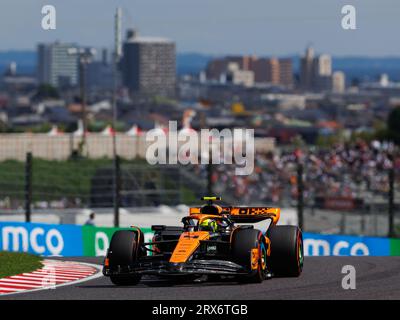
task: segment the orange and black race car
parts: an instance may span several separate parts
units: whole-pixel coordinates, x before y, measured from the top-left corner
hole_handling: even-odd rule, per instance
[[[250,282],[261,282],[265,279],[274,275],[286,277],[296,277],[301,274],[304,261],[302,233],[298,227],[285,225],[276,226],[280,216],[280,209],[269,207],[222,207],[214,203],[219,197],[203,197],[208,203],[201,207],[190,207],[190,214],[182,219],[183,227],[156,225],[152,226],[154,236],[151,242],[145,242],[143,232],[135,226],[128,230],[119,230],[114,233],[106,256],[104,260],[103,274],[110,277],[111,281],[117,285],[133,285],[138,283],[143,275],[172,276],[189,276],[193,278],[207,276],[231,276]],[[248,223],[256,223],[267,219],[271,222],[264,233]]]

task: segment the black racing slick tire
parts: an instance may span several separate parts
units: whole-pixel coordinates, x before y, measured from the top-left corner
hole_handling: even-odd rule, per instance
[[[141,235],[137,231],[131,230],[119,230],[114,233],[112,237],[109,249],[108,256],[109,261],[110,269],[114,270],[121,269],[121,270],[128,269],[136,260],[140,254],[138,250],[138,241],[140,242],[144,241],[142,239],[138,239]],[[137,274],[125,274],[123,275],[111,275],[110,278],[113,284],[121,286],[124,285],[134,285],[138,283],[141,279],[141,275]]]
[[[299,277],[302,271],[304,262],[303,245],[303,239],[301,230],[296,226],[273,226],[267,231],[267,236],[271,242],[270,247],[270,255],[268,261],[271,271],[275,276],[288,277]]]
[[[232,254],[235,262],[244,267],[250,273],[246,276],[239,279],[244,281],[249,282],[261,283],[266,277],[266,249],[265,244],[264,237],[261,231],[254,229],[245,229],[241,230],[235,231],[233,236],[232,243]],[[252,268],[251,253],[252,249],[258,249],[259,255],[256,269]]]

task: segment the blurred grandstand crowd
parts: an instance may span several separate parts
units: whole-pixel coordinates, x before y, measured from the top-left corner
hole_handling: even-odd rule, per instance
[[[297,197],[297,171],[298,163],[303,163],[304,198],[306,202],[314,201],[318,198],[334,197],[338,198],[363,199],[367,197],[386,197],[389,189],[388,169],[392,167],[397,171],[396,178],[396,183],[400,182],[399,176],[400,168],[400,149],[392,143],[374,141],[370,143],[360,140],[353,143],[337,144],[328,149],[324,149],[315,147],[289,150],[279,150],[272,152],[255,154],[255,168],[252,174],[248,176],[235,176],[235,166],[221,165],[214,165],[212,177],[213,191],[217,194],[229,194],[232,198],[244,203],[274,203],[282,205],[293,205]],[[193,169],[197,175],[205,179],[207,175],[207,169],[205,165],[199,165]]]

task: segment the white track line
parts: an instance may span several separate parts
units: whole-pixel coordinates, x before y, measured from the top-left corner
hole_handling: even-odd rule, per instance
[[[46,265],[46,268],[42,268],[44,269],[48,269],[65,270],[71,270],[71,267],[62,267],[54,265]],[[85,272],[93,270],[93,268],[74,268],[74,271],[81,272]]]
[[[0,287],[0,292],[5,291],[13,291],[9,293],[1,293],[0,297],[6,295],[8,295],[16,293],[20,293],[22,291],[30,291],[28,290],[22,289],[8,288],[4,288]]]
[[[30,288],[28,287],[34,288],[38,288],[36,287],[41,286],[43,285],[33,284],[26,284],[16,283],[12,283],[6,282],[8,283],[2,282],[0,282],[0,289],[3,286],[12,286],[21,287],[25,287]]]
[[[30,274],[29,277],[40,279],[47,278],[53,278],[63,280],[75,280],[80,278],[82,277],[72,277],[58,276],[54,274],[55,275],[45,274]],[[26,276],[28,276],[27,274]]]
[[[67,273],[82,274],[86,274],[95,272],[96,270],[93,268],[86,270],[79,270],[79,271],[68,269],[61,269],[49,267],[50,268],[39,269],[35,271],[40,272],[52,272],[54,271],[60,273]]]
[[[70,272],[53,270],[49,269],[50,270],[38,270],[34,272],[37,274],[47,274],[45,275],[52,274],[63,275],[67,276],[72,275],[84,276],[92,274],[97,270],[92,269],[90,272],[76,272],[72,271]]]
[[[41,285],[43,281],[41,280],[30,280],[12,279],[8,278],[6,279],[1,279],[0,283],[11,283],[32,284],[36,284]]]
[[[69,262],[68,260],[68,263],[74,263],[82,265],[88,267],[92,267],[96,269],[97,271],[96,273],[91,275],[87,277],[81,278],[77,280],[67,281],[69,280],[63,281],[64,283],[57,284],[53,286],[49,287],[43,287],[35,289],[30,290],[26,290],[22,289],[23,290],[17,290],[15,293],[14,289],[9,290],[6,288],[2,289],[0,286],[0,291],[12,291],[14,292],[6,293],[0,293],[0,297],[16,294],[27,293],[39,291],[44,290],[48,290],[55,289],[59,287],[71,285],[80,283],[92,280],[103,276],[102,271],[101,273],[102,266],[100,265],[88,263],[80,262]],[[14,277],[10,277],[10,278],[19,277],[17,276],[12,276]],[[35,278],[38,279],[42,279],[40,278]],[[27,277],[23,277],[21,278],[25,278]],[[56,282],[58,282],[57,279]]]
[[[82,276],[78,275],[65,275],[54,272],[37,272],[35,271],[31,273],[33,276],[37,276],[44,277],[42,276],[55,277],[73,278],[79,278]]]
[[[9,279],[22,279],[38,281],[44,281],[42,280],[46,277],[34,277],[18,276],[14,276]],[[60,280],[56,280],[56,282],[67,282],[70,280],[62,280],[58,279]]]

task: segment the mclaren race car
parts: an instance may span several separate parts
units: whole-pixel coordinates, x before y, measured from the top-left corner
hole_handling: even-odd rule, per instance
[[[280,216],[280,209],[269,207],[224,207],[214,204],[218,197],[202,197],[208,203],[201,207],[191,207],[188,215],[182,219],[183,226],[179,227],[175,226],[152,225],[154,235],[151,242],[146,242],[142,231],[136,227],[125,230],[116,231],[113,235],[104,261],[103,274],[109,277],[115,285],[134,285],[138,283],[143,275],[168,276],[188,276],[192,278],[207,276],[211,279],[220,276],[230,276],[250,282],[261,282],[265,279],[273,276],[296,277],[301,275],[303,264],[303,243],[301,230],[297,226],[282,225],[276,226]],[[250,224],[268,219],[270,223],[265,233],[255,228]]]

